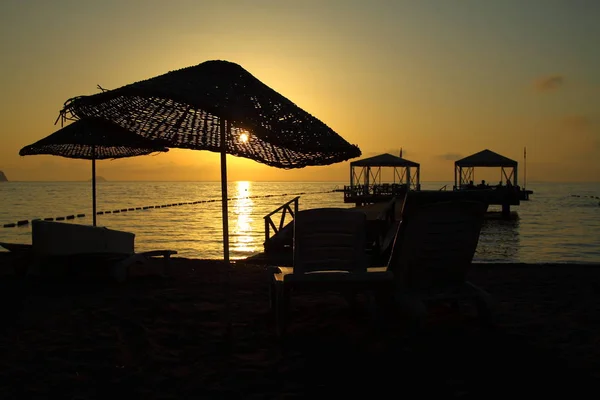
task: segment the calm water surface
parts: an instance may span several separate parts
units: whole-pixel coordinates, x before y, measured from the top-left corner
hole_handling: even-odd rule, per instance
[[[600,257],[600,183],[529,183],[528,189],[534,190],[531,200],[513,208],[513,218],[509,220],[496,219],[493,214],[485,221],[475,259],[481,262],[570,262],[599,263]],[[155,209],[131,211],[98,216],[98,225],[134,232],[136,236],[136,249],[140,251],[161,248],[176,249],[180,256],[202,258],[222,258],[222,226],[219,182],[99,182],[97,191],[99,211],[208,200],[212,202]],[[350,207],[343,203],[343,194],[331,191],[337,187],[343,187],[344,182],[254,182],[243,181],[228,183],[229,202],[230,251],[233,259],[244,258],[262,251],[265,234],[264,216],[286,202],[300,194],[299,209],[332,206]],[[87,217],[74,219],[74,223],[91,224],[91,191],[89,182],[8,182],[0,184],[0,225],[37,218],[56,217],[84,213]],[[31,226],[13,228],[0,228],[0,242],[31,243]],[[438,189],[449,182],[424,182],[423,189]]]

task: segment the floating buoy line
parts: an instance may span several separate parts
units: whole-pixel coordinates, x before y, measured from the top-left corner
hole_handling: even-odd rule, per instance
[[[206,203],[220,202],[222,199],[211,199],[209,200],[201,200],[189,202],[181,202],[157,205],[123,208],[113,210],[97,211],[96,215],[116,214],[125,212],[163,208],[188,205],[194,205]],[[73,220],[76,218],[81,218],[86,217],[86,213],[78,213],[65,216],[42,218],[37,218],[29,220],[21,220],[16,222],[4,224],[3,227],[8,228],[26,226],[32,222],[37,220],[50,221],[56,221]],[[290,193],[269,195],[238,197],[228,198],[228,201],[237,200],[275,197],[288,196],[294,196],[318,194],[322,194],[335,192],[336,190],[332,190],[317,192],[310,192]]]
[[[600,200],[600,196],[588,195],[578,195],[572,194],[571,197],[584,198],[589,198],[593,199]],[[598,206],[600,206],[600,202],[598,202]]]

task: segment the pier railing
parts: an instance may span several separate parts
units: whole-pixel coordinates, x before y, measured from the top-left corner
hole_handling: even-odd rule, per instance
[[[284,204],[279,207],[264,217],[265,223],[265,251],[268,251],[268,247],[270,242],[271,237],[275,235],[279,232],[285,227],[286,223],[286,217],[289,215],[293,221],[293,219],[298,211],[298,201],[300,197],[299,195],[291,200]],[[276,216],[279,212],[279,223],[277,224],[273,221],[274,215],[276,219]]]
[[[391,198],[403,196],[409,188],[406,184],[376,184],[364,185],[358,184],[360,185],[344,186],[344,203],[362,203],[364,204],[389,201]]]

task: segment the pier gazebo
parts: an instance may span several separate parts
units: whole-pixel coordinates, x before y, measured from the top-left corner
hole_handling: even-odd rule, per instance
[[[386,201],[406,190],[420,190],[420,164],[388,153],[384,153],[376,156],[355,161],[350,163],[350,185],[344,187],[344,201],[347,203],[365,204]],[[392,174],[391,179],[383,179],[382,169],[391,170]]]
[[[501,169],[500,182],[505,182],[507,185],[518,186],[517,173],[518,162],[496,153],[490,150],[486,149],[484,150],[459,160],[455,161],[454,184],[454,189],[457,190],[468,188],[475,182],[475,167],[495,167]]]

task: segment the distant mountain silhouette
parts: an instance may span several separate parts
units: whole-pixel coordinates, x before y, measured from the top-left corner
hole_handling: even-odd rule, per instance
[[[8,182],[8,180],[6,176],[3,171],[0,171],[0,182]]]
[[[96,178],[96,182],[103,182],[107,181],[104,177],[100,176],[97,176]],[[88,181],[92,181],[91,177]]]

